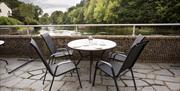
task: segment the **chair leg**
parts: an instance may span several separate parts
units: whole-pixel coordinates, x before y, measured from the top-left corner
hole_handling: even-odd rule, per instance
[[[137,90],[136,83],[134,77],[134,75],[132,70],[131,68],[131,73],[134,85],[135,89],[136,90]]]
[[[72,71],[70,71],[70,74],[72,78]]]
[[[81,89],[82,87],[82,86],[79,74],[77,67],[76,70],[79,82]]]
[[[78,51],[80,55],[80,59],[77,61],[76,65],[78,65],[82,59],[83,57],[83,53],[82,55],[81,51]]]
[[[82,56],[77,62],[75,65],[78,65],[82,59]]]
[[[0,59],[0,60],[5,62],[6,64],[7,66],[8,64],[7,60],[3,59]]]
[[[55,76],[54,78],[54,75],[50,86],[49,91],[51,91],[54,80]]]
[[[118,85],[115,77],[113,77],[114,83],[115,81],[116,91],[119,91]]]
[[[92,85],[93,87],[95,82],[96,76],[97,68],[96,66],[93,79],[93,83]]]
[[[43,81],[43,86],[46,78],[47,72],[47,68],[46,70]]]
[[[56,64],[56,58],[54,56],[53,64]]]

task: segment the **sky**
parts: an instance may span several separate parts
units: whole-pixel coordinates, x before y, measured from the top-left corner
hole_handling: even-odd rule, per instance
[[[33,3],[34,5],[38,5],[42,10],[43,8],[43,13],[48,13],[49,15],[54,11],[58,10],[59,12],[59,10],[64,12],[67,11],[68,8],[74,6],[78,3],[80,3],[81,0],[18,0],[26,3]]]

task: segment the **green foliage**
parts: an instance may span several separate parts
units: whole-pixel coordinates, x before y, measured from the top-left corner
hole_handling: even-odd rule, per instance
[[[94,11],[96,0],[90,0],[86,6],[85,5],[84,16],[85,23],[95,23],[95,21],[93,17]]]
[[[70,23],[76,24],[79,23],[83,23],[83,8],[81,7],[74,9],[70,12],[69,11],[68,16]]]
[[[31,4],[20,4],[19,7],[15,8],[14,11],[14,15],[15,13],[14,17],[24,22],[28,21],[26,19],[26,18],[36,20],[36,22],[39,18],[38,17],[42,12],[42,10],[37,6],[35,6]]]
[[[17,0],[0,0],[0,2],[4,2],[9,7],[12,9],[12,17],[21,21],[22,22],[26,23],[25,24],[30,22],[26,22],[30,20],[28,19],[32,19],[33,24],[35,24],[36,21],[39,21],[39,15],[43,14],[42,13],[42,9],[38,6],[36,6],[32,4],[26,4]]]
[[[71,24],[69,23],[74,24],[79,24],[86,23],[84,20],[84,9],[85,11],[84,3],[82,2],[79,3],[81,4],[77,4],[77,5],[72,7],[68,9],[68,11],[63,14],[63,24]]]
[[[13,15],[12,17],[17,19],[25,23],[26,24],[30,24],[31,21],[36,22],[36,24],[39,24],[35,21],[40,21],[41,24],[51,24],[49,23],[56,24],[67,24],[72,23],[70,24],[91,23],[179,23],[180,21],[180,0],[86,0],[86,2],[81,1],[80,3],[75,6],[69,8],[67,12],[64,13],[60,11],[54,11],[50,17],[45,15],[43,15],[39,20],[39,15],[43,14],[42,13],[42,9],[32,4],[26,4],[17,0],[0,0],[1,1],[6,3],[13,11]]]
[[[23,23],[16,19],[8,17],[0,17],[0,25],[18,25],[23,24]]]
[[[42,16],[41,16],[39,20],[40,24],[50,24],[50,21],[48,13],[46,13]]]
[[[98,23],[102,23],[103,22],[103,18],[105,14],[106,5],[107,1],[105,0],[97,0],[96,4],[95,5],[93,17]]]
[[[39,24],[37,20],[29,18],[30,17],[26,17],[24,21],[25,24],[28,25],[38,25]]]
[[[51,23],[54,24],[62,24],[63,22],[63,12],[61,11],[54,11],[51,15],[50,20],[51,18]]]
[[[85,4],[83,3],[81,3],[77,5],[70,8],[66,14],[70,19],[65,19],[64,23],[79,23],[79,21],[83,23],[176,23],[180,22],[180,1],[178,0],[133,0],[87,0]],[[82,18],[77,17],[77,16],[82,14],[82,13],[84,14],[80,17]],[[82,12],[79,12],[80,8],[79,10],[80,6],[82,10],[83,8]]]
[[[118,3],[119,5],[118,0],[110,0],[108,4],[107,5],[107,9],[106,7],[105,14],[103,20],[108,23],[116,23],[118,19],[118,7],[119,7]]]

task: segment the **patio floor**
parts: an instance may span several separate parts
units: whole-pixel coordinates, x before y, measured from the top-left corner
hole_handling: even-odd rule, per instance
[[[0,61],[0,91],[48,91],[50,83],[50,81],[52,78],[50,74],[47,75],[47,77],[46,81],[44,85],[42,84],[42,80],[45,70],[45,68],[41,61],[35,61],[14,72],[10,74],[7,73],[6,69],[6,67],[8,71],[11,70],[24,62],[24,61],[20,60],[20,58],[7,58],[9,65],[6,66],[5,63]],[[136,63],[133,69],[138,89],[138,91],[180,91],[180,64],[160,63]],[[98,72],[94,88],[89,82],[89,61],[81,61],[79,65],[78,65],[80,69],[79,71],[82,84],[83,88],[80,88],[77,77],[76,72],[75,74],[74,72],[72,77],[69,73],[55,78],[55,81],[52,88],[52,91],[116,91],[115,88],[114,83],[112,79],[104,75],[100,75],[100,72]],[[133,83],[131,79],[131,75],[129,72],[122,76],[122,80],[118,79],[118,83],[120,90],[121,91],[135,91]],[[93,68],[94,68],[94,66],[95,62],[94,61]]]

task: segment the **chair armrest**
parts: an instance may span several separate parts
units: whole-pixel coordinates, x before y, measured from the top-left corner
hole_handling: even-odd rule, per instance
[[[69,49],[65,48],[60,48],[56,49],[56,51],[67,51]]]
[[[72,61],[71,61],[63,61],[65,62],[61,62],[56,65],[58,66],[63,64],[72,63]]]
[[[125,52],[119,51],[115,51],[115,53],[122,54],[127,54]]]
[[[50,58],[54,57],[55,55],[56,54],[52,54],[51,56],[50,54]]]
[[[109,58],[113,58],[117,55],[121,55],[125,57],[126,55],[124,52],[116,51],[111,53],[111,57]]]
[[[117,61],[124,62],[126,60],[127,56],[125,54],[117,53],[113,56],[113,58],[112,59]]]
[[[60,65],[66,64],[71,62],[73,61],[66,61],[58,63],[55,69],[54,75],[55,73],[56,75],[57,70]]]
[[[113,68],[111,64],[105,61],[101,61],[99,62],[103,63],[107,65],[111,68]]]
[[[120,56],[127,57],[127,55],[119,53],[115,56]]]
[[[68,52],[69,55],[71,50],[67,47],[68,48],[60,48],[56,49],[56,52],[61,51],[63,51],[66,52],[64,51]]]

